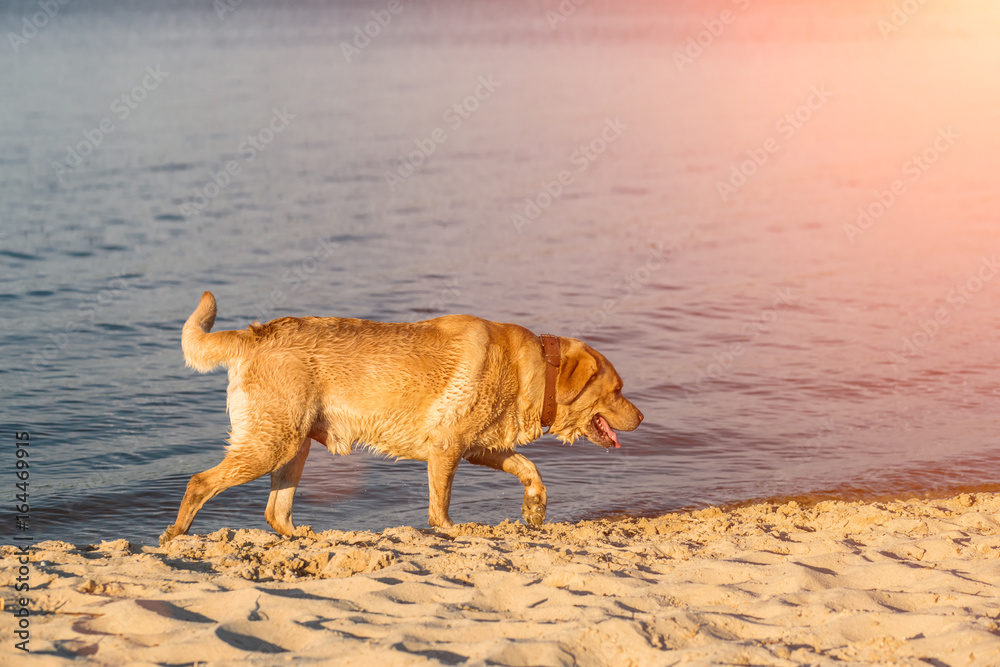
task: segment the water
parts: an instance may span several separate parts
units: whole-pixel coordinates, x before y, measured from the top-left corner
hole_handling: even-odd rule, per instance
[[[550,28],[546,3],[408,3],[349,61],[340,45],[387,3],[264,7],[247,1],[220,18],[210,4],[130,5],[73,1],[15,50],[3,43],[0,179],[3,431],[30,430],[33,536],[85,542],[119,537],[150,544],[173,519],[189,476],[219,462],[226,433],[225,374],[197,375],[183,367],[179,330],[205,288],[219,300],[218,330],[280,315],[338,315],[402,322],[456,311],[585,339],[614,362],[646,422],[610,454],[585,441],[568,448],[546,437],[523,450],[538,464],[549,490],[549,520],[564,521],[778,497],[877,497],[998,488],[998,315],[996,162],[1000,12],[986,1],[925,7],[883,39],[878,22],[892,15],[892,3],[676,3],[669,8],[590,2]],[[427,524],[424,464],[380,459],[364,452],[338,458],[314,446],[296,499],[295,520],[318,528],[368,529]],[[458,521],[496,522],[519,517],[521,486],[513,476],[463,465],[457,476],[451,515]],[[222,493],[201,511],[192,530],[203,534],[222,526],[265,527],[266,478]],[[16,30],[38,7],[25,3],[3,9],[4,33]]]

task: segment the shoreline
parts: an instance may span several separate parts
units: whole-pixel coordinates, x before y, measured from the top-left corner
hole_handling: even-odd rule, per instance
[[[507,521],[498,525],[461,524],[446,530],[399,527],[376,532],[301,529],[290,539],[260,529],[222,529],[205,536],[180,536],[164,548],[133,546],[123,539],[79,546],[52,540],[35,544],[30,553],[30,655],[15,649],[12,605],[16,603],[17,547],[0,546],[0,587],[5,607],[0,663],[55,665],[84,657],[91,664],[207,663],[304,664],[410,664],[655,665],[724,663],[769,665],[828,664],[975,665],[1000,664],[1000,493],[965,493],[946,498],[875,502],[824,500],[804,505],[794,501],[677,512],[657,517],[547,524],[538,529]]]

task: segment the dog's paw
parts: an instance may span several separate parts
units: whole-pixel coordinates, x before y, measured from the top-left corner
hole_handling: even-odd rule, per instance
[[[429,525],[436,528],[450,528],[454,526],[454,523],[446,513],[442,515],[430,515],[428,521]]]
[[[159,538],[159,544],[162,548],[164,546],[180,533],[180,531],[174,525],[170,525]]]
[[[538,527],[544,523],[546,511],[546,506],[542,497],[538,495],[526,495],[522,507],[522,515],[526,522],[530,525]]]

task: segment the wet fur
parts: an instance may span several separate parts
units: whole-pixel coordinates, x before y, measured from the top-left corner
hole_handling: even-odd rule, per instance
[[[539,337],[519,325],[497,323],[466,315],[452,315],[415,323],[382,323],[350,318],[285,317],[241,330],[209,333],[216,316],[216,301],[207,291],[183,328],[182,345],[187,365],[203,373],[225,365],[230,373],[226,404],[232,425],[225,458],[219,465],[191,477],[175,523],[161,535],[161,544],[187,531],[203,503],[226,489],[271,473],[271,492],[264,517],[277,532],[287,535],[295,531],[291,519],[293,498],[312,439],[319,442],[333,453],[347,455],[358,442],[389,456],[428,462],[430,525],[452,526],[448,512],[452,481],[460,459],[512,473],[526,486],[522,514],[529,523],[540,525],[545,517],[546,491],[534,463],[512,449],[540,437],[545,362]],[[557,383],[557,413],[550,432],[568,443],[583,435],[606,447],[610,445],[592,424],[597,413],[615,430],[634,430],[642,419],[640,411],[620,394],[622,380],[604,357],[577,339],[560,338],[561,368]]]

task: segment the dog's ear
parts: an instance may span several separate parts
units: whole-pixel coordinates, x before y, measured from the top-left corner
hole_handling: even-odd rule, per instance
[[[598,363],[594,356],[588,351],[583,343],[573,339],[561,338],[561,364],[556,386],[556,399],[559,404],[568,404],[573,402],[596,375],[598,370]]]

